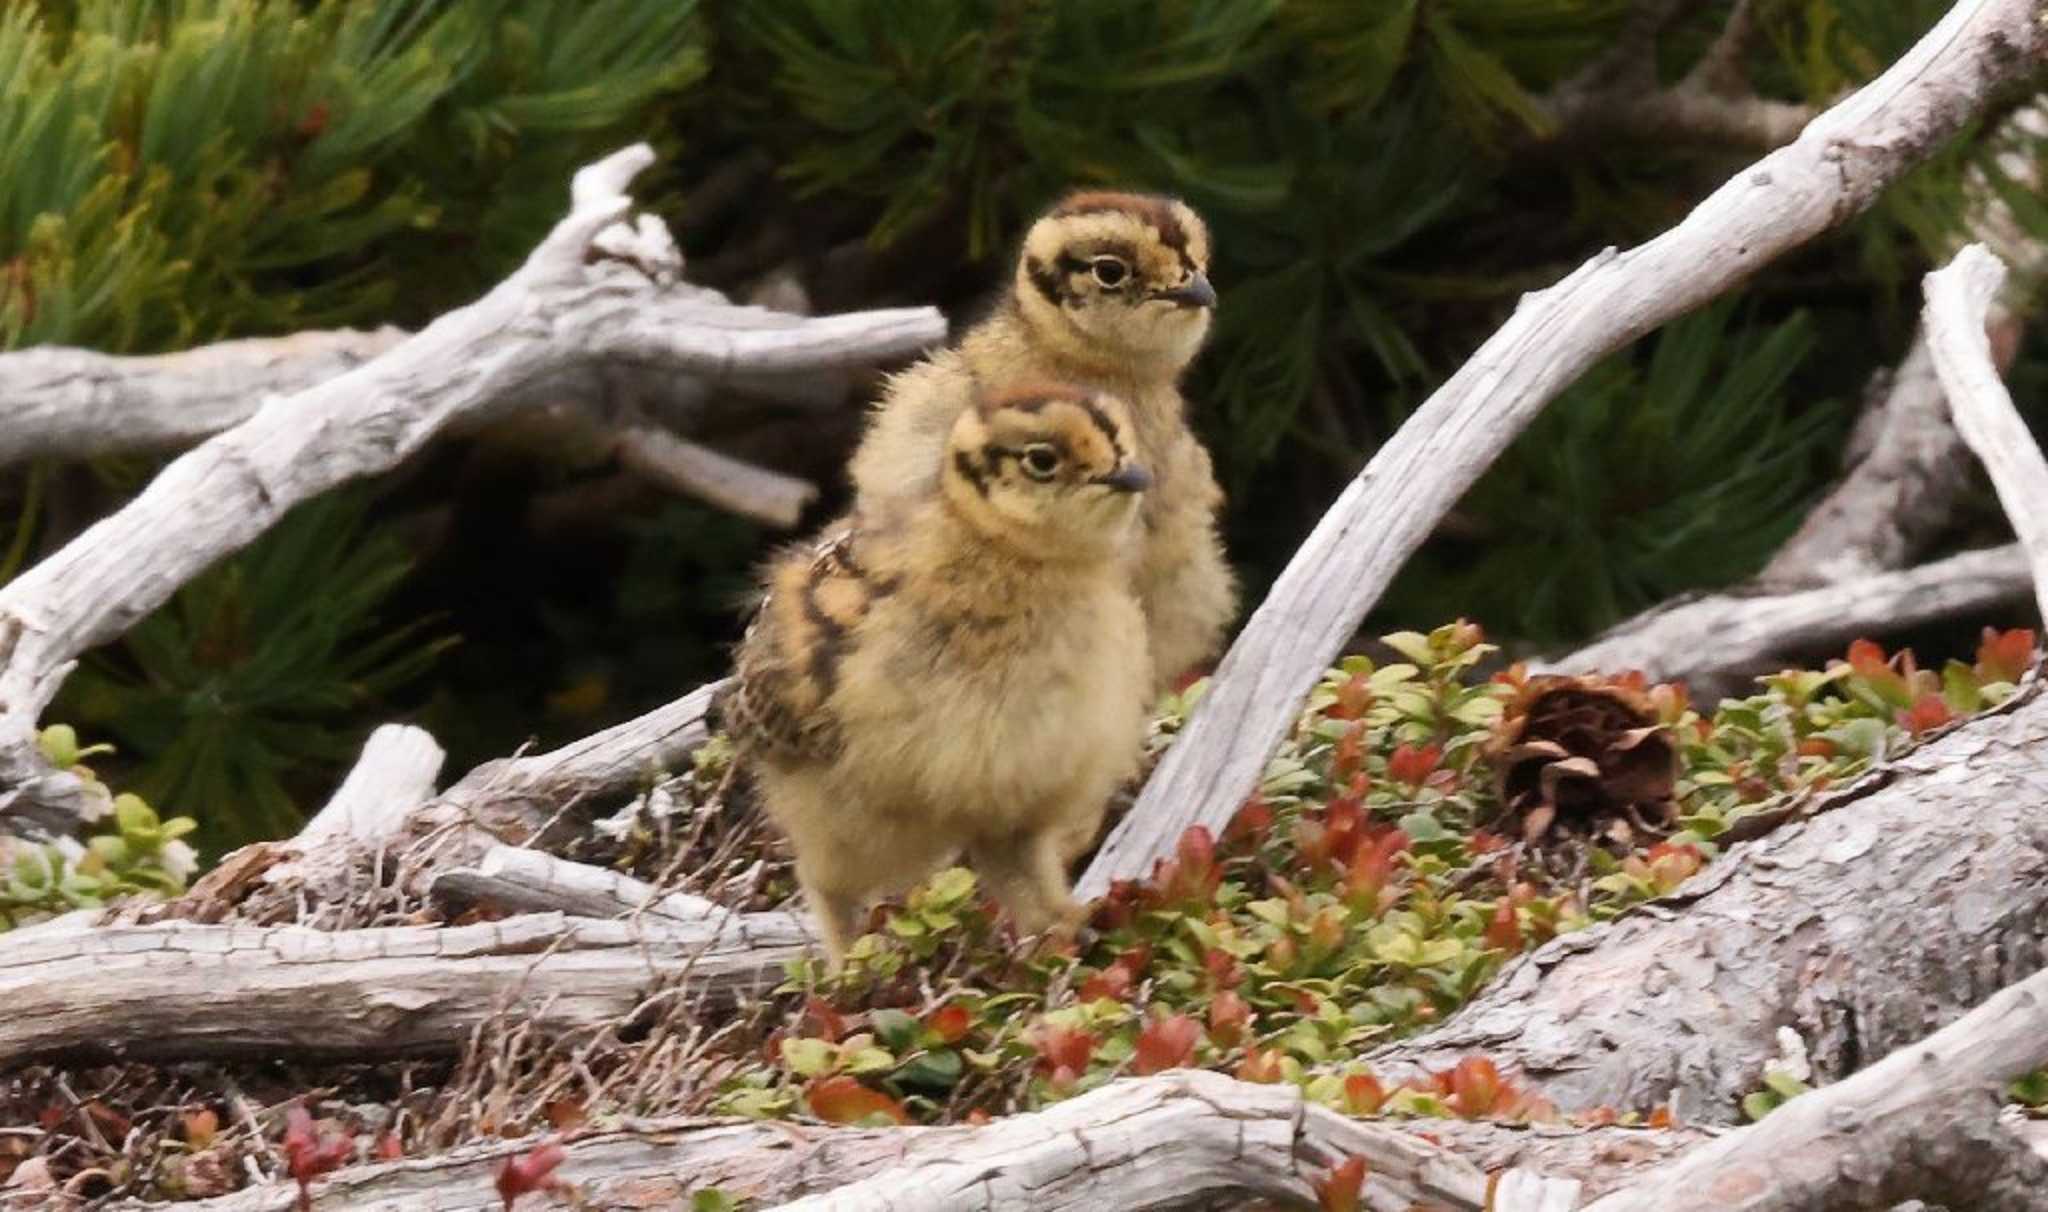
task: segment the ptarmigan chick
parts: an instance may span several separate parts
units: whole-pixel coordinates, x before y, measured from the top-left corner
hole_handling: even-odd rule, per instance
[[[1111,793],[1137,768],[1153,680],[1141,611],[1130,589],[1127,557],[1150,474],[1135,458],[1127,411],[1116,398],[1062,385],[984,395],[952,419],[925,498],[876,515],[863,510],[769,564],[765,595],[737,653],[735,678],[718,709],[756,780],[764,808],[794,843],[798,875],[836,970],[871,899],[901,890],[961,853],[1026,934],[1078,926],[1066,865],[1093,839]]]
[[[1201,218],[1178,200],[1126,193],[1084,192],[1068,196],[1029,228],[1009,289],[991,315],[964,335],[960,343],[893,377],[852,462],[851,475],[865,510],[896,499],[918,500],[929,494],[952,423],[986,384],[1062,380],[1115,395],[1129,402],[1138,455],[1153,475],[1131,576],[1147,622],[1157,690],[1215,656],[1237,607],[1237,589],[1215,527],[1222,500],[1208,453],[1188,428],[1178,379],[1206,339],[1216,298],[1207,276],[1211,242]]]

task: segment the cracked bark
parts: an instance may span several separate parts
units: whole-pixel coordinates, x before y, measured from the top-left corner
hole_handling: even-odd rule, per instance
[[[10,945],[0,958],[0,1071],[38,1060],[177,1060],[278,1055],[354,1059],[455,1051],[480,1025],[512,1015],[555,1033],[594,1028],[628,1019],[655,988],[679,985],[689,994],[723,1001],[759,992],[809,941],[802,924],[788,914],[733,914],[686,923],[660,920],[613,922],[540,914],[463,927],[412,926],[338,931],[176,922],[35,935]]]

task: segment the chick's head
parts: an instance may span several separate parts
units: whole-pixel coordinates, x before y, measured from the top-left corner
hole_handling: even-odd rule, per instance
[[[1042,339],[1085,360],[1176,373],[1194,357],[1207,335],[1217,298],[1207,276],[1211,241],[1206,226],[1193,210],[1179,200],[1140,194],[1087,191],[1071,194],[1035,222],[1026,235],[1016,274],[1015,293],[1023,318]]]
[[[1126,406],[1117,397],[1063,385],[1033,385],[982,396],[958,418],[951,432],[943,478],[947,498],[975,529],[1004,545],[1040,558],[1085,560],[1107,557],[1129,537],[1141,496],[1152,478],[1135,457]]]

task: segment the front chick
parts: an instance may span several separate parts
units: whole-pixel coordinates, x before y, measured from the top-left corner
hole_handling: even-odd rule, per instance
[[[718,709],[755,778],[765,810],[793,842],[798,876],[836,971],[871,899],[901,890],[961,853],[1026,934],[1079,925],[1066,867],[1093,839],[1111,793],[1138,765],[1153,679],[1142,612],[1128,585],[1128,552],[1150,476],[1134,457],[1128,413],[1115,397],[1051,385],[983,396],[954,418],[925,498],[878,515],[862,511],[769,564],[764,597],[737,654],[734,684]]]
[[[1146,615],[1157,690],[1215,656],[1237,606],[1237,589],[1216,529],[1222,498],[1208,453],[1188,427],[1178,380],[1207,337],[1216,297],[1207,276],[1210,250],[1208,230],[1193,210],[1177,200],[1137,194],[1084,191],[1070,195],[1037,220],[1026,235],[1008,291],[992,313],[959,342],[892,378],[849,469],[858,495],[869,510],[928,495],[953,421],[987,384],[1061,380],[1116,395],[1129,403],[1137,453],[1155,478],[1145,499],[1143,532],[1133,551],[1135,590]]]

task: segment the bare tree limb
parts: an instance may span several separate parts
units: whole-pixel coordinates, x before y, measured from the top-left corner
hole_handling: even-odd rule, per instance
[[[893,330],[906,348],[930,337],[935,317],[931,310],[808,319],[707,301],[676,286],[672,244],[649,237],[651,218],[613,233],[631,206],[624,187],[653,155],[640,145],[578,172],[571,211],[514,275],[477,302],[442,318],[367,364],[265,406],[247,420],[174,461],[136,500],[0,590],[0,787],[0,812],[61,830],[93,810],[77,778],[48,768],[33,742],[36,720],[82,651],[119,635],[203,569],[257,537],[295,504],[340,484],[391,469],[459,417],[476,416],[561,368],[605,361],[661,365],[716,381],[741,369],[774,372],[837,364],[857,347],[866,357]],[[630,255],[630,262],[591,255],[604,247]]]
[[[1795,142],[1738,174],[1669,232],[1627,253],[1604,253],[1545,291],[1526,297],[1506,325],[1409,419],[1344,492],[1289,564],[1228,654],[1190,723],[1082,878],[1081,894],[1099,896],[1115,877],[1141,875],[1194,823],[1219,830],[1256,783],[1267,757],[1294,720],[1300,701],[1440,518],[1556,394],[1594,362],[1731,287],[1773,258],[1851,217],[1982,108],[1996,91],[2033,71],[2048,37],[2030,0],[1962,0],[1897,65],[1811,123]]]
[[[390,836],[392,823],[432,797],[445,753],[427,730],[407,725],[385,724],[372,731],[358,760],[326,805],[303,826],[295,840],[302,847],[329,843],[346,844],[350,839],[375,840]]]
[[[435,897],[490,902],[517,912],[559,912],[579,917],[605,919],[639,915],[684,922],[714,917],[729,910],[715,902],[685,893],[665,893],[644,881],[602,868],[561,859],[536,850],[500,845],[490,848],[475,866],[449,869],[435,876],[430,887]]]
[[[119,451],[170,448],[190,444],[247,420],[268,397],[289,395],[353,369],[408,340],[405,331],[389,326],[366,332],[345,329],[222,342],[178,353],[125,358],[77,348],[41,347],[0,354],[0,466],[37,456],[84,457]]]
[[[1700,7],[1694,0],[1646,0],[1632,10],[1608,52],[1539,100],[1559,137],[1573,140],[1612,137],[1667,140],[1681,138],[1762,150],[1788,144],[1818,112],[1814,107],[1759,97],[1741,75],[1741,56],[1755,34],[1751,0],[1738,0],[1715,42],[1676,86],[1660,86],[1656,72],[1658,36],[1689,7]]]
[[[1878,1207],[1913,1198],[1989,1212],[2037,1210],[2048,1187],[2048,1163],[1998,1121],[2004,1083],[2048,1063],[2048,971],[2017,982],[1924,1041],[1902,1048],[1834,1085],[1797,1096],[1770,1113],[1768,1119],[1692,1150],[1643,1180],[1590,1205],[1586,1212],[1683,1212],[1690,1209],[1761,1212]]]
[[[1929,274],[1925,281],[1925,323],[1932,357],[1947,397],[1956,428],[1985,467],[2031,566],[2037,603],[2048,619],[2048,463],[2018,414],[1996,368],[1985,327],[1989,309],[2006,276],[2006,267],[1982,244],[1974,244],[1960,251],[1948,267]]]
[[[339,931],[172,922],[33,936],[0,952],[0,1071],[36,1060],[70,1057],[151,1060],[292,1055],[350,1059],[457,1050],[479,1026],[502,1015],[531,1020],[547,1031],[571,1031],[629,1020],[657,985],[680,979],[683,996],[729,999],[759,992],[809,941],[802,923],[788,914],[728,914],[694,921],[593,921],[543,913],[464,927],[411,926]]]
[[[1964,723],[1846,788],[1729,834],[1764,834],[1736,845],[1670,896],[1587,930],[1559,937],[1515,963],[1442,1027],[1378,1050],[1366,1059],[1385,1076],[1440,1070],[1477,1051],[1486,1054],[1562,1106],[1645,1110],[1669,1101],[1682,1122],[1732,1123],[1742,1097],[1758,1087],[1782,1026],[1799,1033],[1818,1082],[1834,1081],[1954,1020],[1991,994],[2042,969],[2048,912],[2048,827],[2038,807],[2048,792],[2048,702],[2032,678],[2010,704]],[[1796,826],[1768,828],[1787,814],[1804,817]]]
[[[1566,656],[1530,664],[1533,672],[1572,672],[1639,670],[1656,680],[1684,680],[1701,702],[1739,692],[1751,677],[1780,669],[1783,653],[1805,647],[1831,647],[1881,629],[1911,626],[1983,612],[2025,599],[2033,584],[2023,549],[2012,545],[1969,552],[1901,571],[1885,571],[1793,592],[1772,593],[1756,588],[1677,600],[1635,617]]]
[[[726,510],[786,530],[796,526],[804,508],[819,496],[816,487],[803,480],[763,468],[678,437],[659,426],[637,425],[621,430],[616,443],[621,462],[657,483]]]

